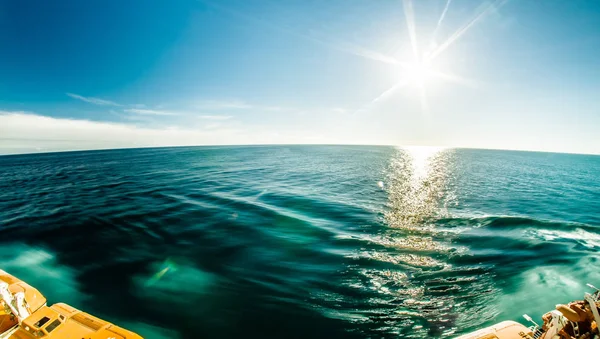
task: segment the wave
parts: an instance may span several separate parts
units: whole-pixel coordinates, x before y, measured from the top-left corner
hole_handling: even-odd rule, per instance
[[[567,229],[578,228],[593,231],[598,231],[600,227],[576,222],[566,221],[547,220],[518,216],[485,216],[481,217],[459,217],[441,218],[434,221],[434,224],[445,227],[467,227],[471,228],[480,227],[504,229],[530,227],[534,228],[557,229]]]

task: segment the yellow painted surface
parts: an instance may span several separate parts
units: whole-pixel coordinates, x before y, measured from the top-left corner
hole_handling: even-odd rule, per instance
[[[24,319],[16,331],[12,329],[19,323],[11,314],[4,311],[4,304],[0,309],[0,339],[35,339],[39,338],[56,339],[84,338],[89,339],[143,339],[139,335],[62,303],[58,303],[50,307],[46,306],[46,298],[36,289],[15,277],[5,272],[0,269],[0,281],[6,282],[9,286],[9,291],[13,293],[24,292],[30,316]]]

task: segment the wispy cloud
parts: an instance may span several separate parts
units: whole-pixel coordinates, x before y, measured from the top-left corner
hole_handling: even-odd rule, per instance
[[[274,132],[259,126],[226,126],[217,121],[212,121],[201,128],[192,126],[188,127],[167,127],[158,125],[144,127],[129,123],[104,122],[79,119],[69,119],[44,116],[29,112],[13,112],[0,110],[0,154],[22,153],[75,150],[105,149],[131,147],[164,146],[265,144],[302,143],[307,141],[307,133],[296,129]],[[328,143],[334,143],[332,138]]]
[[[100,149],[129,147],[228,144],[250,143],[254,140],[238,129],[216,125],[209,130],[202,130],[194,128],[164,127],[143,127],[128,123],[104,122],[76,119],[57,118],[44,116],[29,112],[13,112],[0,110],[0,154],[87,149]]]
[[[181,113],[168,111],[161,110],[143,109],[133,108],[131,109],[125,109],[124,112],[145,115],[169,116],[174,116],[181,115]]]
[[[348,113],[348,110],[344,108],[339,107],[331,109],[331,112],[335,113],[340,114]]]
[[[232,116],[216,115],[202,115],[198,118],[209,120],[227,120],[232,118]]]
[[[301,128],[296,125],[279,125],[277,129],[272,126],[254,125],[227,125],[214,120],[203,126],[167,127],[163,125],[141,126],[131,123],[102,122],[79,119],[56,118],[23,111],[0,111],[0,154],[23,153],[72,150],[121,148],[129,147],[205,145],[278,144],[295,144],[310,143],[333,144],[399,144],[392,142],[378,129],[372,133],[359,133],[362,125],[360,121],[353,122],[348,119],[334,119],[328,124],[315,119],[307,125]],[[488,138],[489,130],[483,128],[486,138],[480,139],[476,133],[462,133],[460,138],[447,139],[442,146],[517,149],[523,149],[600,154],[598,144],[583,142],[579,144],[569,144],[572,140],[576,140],[579,132],[574,124],[570,126],[557,126],[553,129],[542,128],[544,134],[532,138],[528,129],[525,134],[516,133],[509,144],[502,138]],[[351,124],[340,126],[344,121]],[[556,140],[558,134],[560,140]]]
[[[122,105],[112,101],[108,100],[91,97],[85,97],[77,94],[71,93],[66,93],[66,95],[72,98],[96,105],[109,106],[122,106]]]
[[[188,111],[179,111],[148,109],[131,108],[129,109],[124,109],[123,112],[128,113],[133,113],[134,115],[145,116],[179,116],[196,117],[201,119],[210,120],[228,120],[234,117],[231,115],[207,114],[201,114],[200,112]]]
[[[201,101],[194,104],[194,108],[202,110],[217,110],[238,109],[248,109],[256,107],[244,101],[240,100],[204,100],[206,101]]]

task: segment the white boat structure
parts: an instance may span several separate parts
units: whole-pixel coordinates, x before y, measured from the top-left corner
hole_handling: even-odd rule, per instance
[[[548,312],[542,316],[542,326],[534,321],[527,314],[522,316],[533,325],[528,327],[514,321],[505,321],[476,331],[459,337],[456,339],[600,339],[600,334],[598,328],[600,321],[600,290],[591,284],[586,285],[593,289],[594,293],[585,293],[583,300],[577,300],[565,305],[561,304],[557,305],[555,310]]]

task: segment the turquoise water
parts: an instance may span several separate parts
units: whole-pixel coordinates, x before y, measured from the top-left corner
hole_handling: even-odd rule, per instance
[[[242,336],[318,338],[349,337],[448,337],[526,313],[536,318],[559,303],[582,297],[587,282],[600,285],[598,254],[600,246],[600,156],[503,151],[341,146],[275,146],[271,147],[190,147],[59,153],[0,157],[0,267],[37,286],[53,302],[63,301],[140,332],[148,338],[233,338]]]

